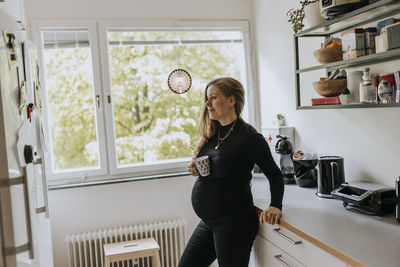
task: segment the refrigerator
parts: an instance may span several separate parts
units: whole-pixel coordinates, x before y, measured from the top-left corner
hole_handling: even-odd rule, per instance
[[[41,120],[41,92],[36,49],[32,43],[27,40],[27,35],[22,25],[4,11],[0,10],[0,147],[0,267],[53,267],[53,257],[45,172],[44,162],[42,159],[46,149]]]

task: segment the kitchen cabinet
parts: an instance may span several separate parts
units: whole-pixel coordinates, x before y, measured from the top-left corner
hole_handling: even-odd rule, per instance
[[[337,18],[329,20],[324,23],[294,34],[294,52],[295,74],[296,98],[296,109],[319,109],[352,108],[398,107],[400,107],[400,103],[374,104],[323,105],[317,106],[311,106],[311,99],[302,98],[304,90],[313,90],[311,83],[307,84],[306,88],[300,88],[300,81],[301,75],[314,71],[325,69],[327,72],[333,69],[342,68],[351,68],[370,65],[380,63],[387,62],[400,59],[400,48],[395,49],[380,53],[368,55],[348,60],[344,60],[327,64],[323,64],[309,67],[300,67],[299,46],[299,42],[310,37],[323,37],[327,38],[331,36],[353,28],[360,27],[372,22],[376,22],[383,19],[400,13],[400,2],[397,0],[381,0],[368,5],[343,15]],[[304,101],[309,101],[307,105]],[[315,80],[319,80],[318,76]]]
[[[348,265],[343,261],[318,247],[307,240],[299,236],[281,225],[275,225],[263,224],[260,228],[259,233],[255,240],[250,262],[249,266],[254,267],[288,266],[295,267],[307,266],[308,267],[318,267],[322,266],[327,267],[347,267]]]
[[[263,236],[257,235],[255,242],[255,248],[257,245],[259,252],[259,256],[257,263],[258,263],[257,267],[280,267],[284,266],[299,267],[304,267],[304,265],[276,246],[267,240],[262,237]]]

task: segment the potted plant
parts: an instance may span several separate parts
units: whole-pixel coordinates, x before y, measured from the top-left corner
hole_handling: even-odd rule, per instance
[[[303,21],[304,21],[305,16],[309,27],[322,23],[325,20],[321,16],[319,5],[319,0],[305,0],[300,2],[301,7],[298,9],[291,8],[286,14],[289,18],[288,22],[292,23],[292,28],[295,33],[301,31],[304,27]]]
[[[284,118],[283,114],[277,114],[276,119],[277,117],[277,122],[279,126],[283,126],[284,124]]]

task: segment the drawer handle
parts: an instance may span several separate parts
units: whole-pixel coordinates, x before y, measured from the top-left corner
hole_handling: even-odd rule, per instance
[[[287,236],[281,232],[280,233],[280,228],[276,228],[272,230],[283,238],[290,242],[291,244],[296,245],[300,244],[303,242],[300,240],[296,241]]]
[[[290,265],[283,260],[282,259],[282,255],[275,255],[274,258],[276,260],[281,264],[284,266],[288,267],[292,267]]]

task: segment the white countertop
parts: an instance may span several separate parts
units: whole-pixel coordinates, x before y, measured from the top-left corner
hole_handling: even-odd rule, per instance
[[[285,190],[283,202],[283,210],[282,219],[291,225],[311,236],[344,253],[372,267],[400,267],[400,225],[396,220],[393,214],[384,216],[372,216],[360,214],[345,210],[340,200],[320,198],[315,195],[316,188],[302,188],[295,185],[285,185]],[[253,174],[252,189],[255,206],[261,209],[268,208],[270,201],[270,197],[269,184],[267,178],[262,174]]]

